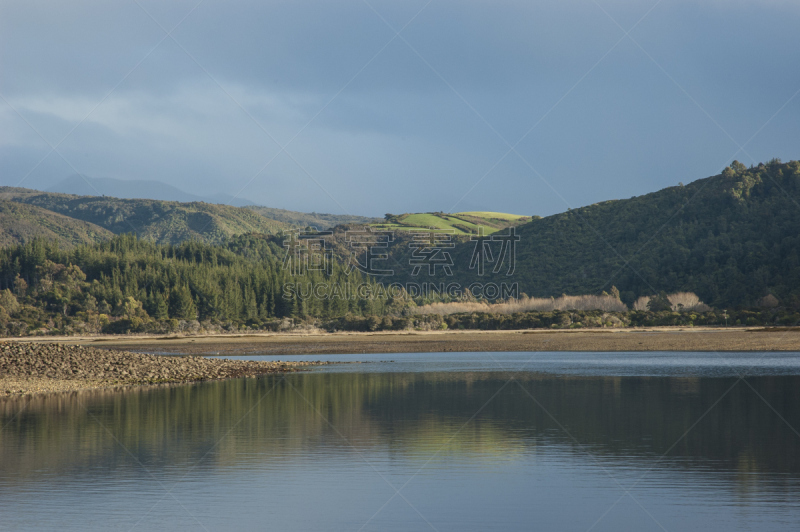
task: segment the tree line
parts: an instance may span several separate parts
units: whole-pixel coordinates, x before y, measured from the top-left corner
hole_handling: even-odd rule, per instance
[[[37,330],[67,332],[165,332],[204,322],[209,326],[226,329],[279,327],[283,319],[330,318],[347,315],[384,314],[389,306],[402,304],[395,298],[318,297],[312,288],[320,285],[368,286],[367,294],[379,292],[377,283],[356,271],[347,271],[339,262],[331,261],[327,270],[304,267],[299,270],[286,268],[284,262],[285,251],[277,240],[261,235],[245,235],[231,238],[223,246],[190,241],[175,245],[161,245],[141,240],[130,234],[117,236],[108,241],[65,250],[44,239],[35,239],[25,244],[0,249],[0,330],[6,334],[26,334]]]

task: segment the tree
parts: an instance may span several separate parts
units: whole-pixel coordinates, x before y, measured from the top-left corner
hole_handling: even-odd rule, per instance
[[[369,331],[374,331],[378,329],[381,324],[382,320],[378,317],[373,315],[369,316],[367,320],[367,324]]]
[[[97,301],[95,297],[90,294],[86,294],[83,300],[83,306],[84,310],[92,312],[97,311]]]
[[[614,286],[612,285],[610,293],[611,296],[618,300],[620,300],[620,293],[616,286]]]
[[[149,315],[155,319],[160,320],[164,320],[169,318],[169,310],[167,302],[165,298],[162,294],[155,291],[151,291],[146,302],[146,309]]]
[[[742,163],[737,160],[735,160],[731,163],[730,167],[736,174],[740,174],[747,171],[747,167]]]
[[[190,291],[187,285],[182,285],[174,287],[170,299],[170,316],[181,319],[195,320],[197,317],[197,310]]]
[[[122,305],[124,310],[124,314],[128,319],[132,319],[142,314],[143,312],[142,303],[138,301],[132,296],[127,296],[124,301]]]
[[[665,292],[661,291],[658,295],[651,297],[647,305],[648,310],[652,312],[668,311],[672,311],[672,305],[667,296]]]
[[[258,318],[258,309],[256,297],[255,293],[251,287],[247,287],[244,291],[244,316],[246,320],[252,320]]]
[[[46,259],[43,264],[36,266],[36,274],[39,279],[39,286],[42,292],[47,292],[53,287],[54,279],[62,273],[67,268],[62,264],[56,263],[50,260]]]
[[[104,299],[103,299],[99,305],[98,307],[98,311],[102,314],[106,315],[111,313],[112,312],[112,308],[110,304]]]
[[[6,310],[10,314],[15,313],[19,308],[19,304],[16,297],[8,289],[0,291],[0,307]]]
[[[71,290],[79,290],[81,285],[86,279],[85,273],[76,265],[69,265],[68,267],[60,271],[58,275],[57,280],[62,283]]]
[[[14,283],[14,290],[17,297],[20,298],[24,297],[27,292],[28,287],[28,283],[22,278],[17,273]]]

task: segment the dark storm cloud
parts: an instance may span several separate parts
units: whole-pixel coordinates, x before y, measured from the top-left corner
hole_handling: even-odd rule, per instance
[[[260,203],[292,209],[377,214],[423,210],[474,209],[546,214],[601,200],[642,193],[718,172],[731,159],[798,158],[798,100],[790,101],[741,153],[735,153],[800,87],[800,50],[795,41],[800,12],[795,2],[652,1],[478,2],[432,1],[376,2],[204,2],[17,2],[0,6],[0,122],[0,183],[42,187],[77,171],[91,175],[162,180],[180,187],[240,194]],[[42,158],[80,122],[54,154]],[[516,148],[524,160],[507,150],[529,132]],[[285,154],[276,145],[291,141]],[[407,25],[399,39],[392,32]],[[642,19],[627,39],[625,32]]]

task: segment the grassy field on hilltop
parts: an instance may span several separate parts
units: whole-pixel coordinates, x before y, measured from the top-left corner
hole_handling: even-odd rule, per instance
[[[461,215],[485,219],[510,220],[517,220],[524,217],[518,215],[505,213],[485,211],[469,211],[467,212],[456,213],[457,215]]]
[[[431,213],[416,213],[396,215],[387,215],[385,222],[370,224],[373,228],[383,230],[397,230],[401,231],[430,230],[448,232],[458,235],[464,235],[477,234],[482,226],[484,234],[490,234],[507,227],[519,225],[530,221],[532,217],[504,213],[472,211],[474,212],[448,213],[439,212]]]

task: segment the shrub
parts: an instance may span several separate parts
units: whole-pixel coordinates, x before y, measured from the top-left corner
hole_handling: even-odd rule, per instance
[[[19,310],[19,304],[17,299],[11,291],[7,289],[0,291],[0,307],[4,309],[7,313],[12,314]]]
[[[122,334],[136,332],[143,332],[145,323],[141,318],[134,317],[132,318],[124,318],[109,322],[102,327],[102,332],[106,334]]]
[[[777,298],[773,294],[769,294],[758,300],[757,305],[764,308],[774,308],[778,306],[779,302]]]

